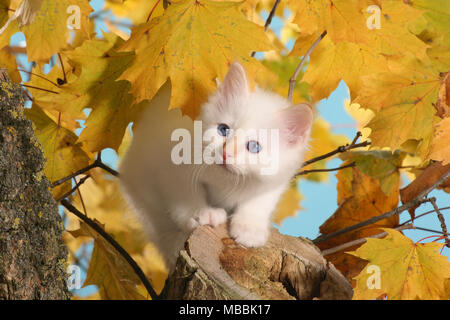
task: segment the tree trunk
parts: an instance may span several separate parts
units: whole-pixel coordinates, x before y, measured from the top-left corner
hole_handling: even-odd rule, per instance
[[[314,299],[351,299],[353,291],[350,284],[333,265],[325,260],[318,249],[309,240],[282,235],[273,228],[268,242],[264,247],[253,249],[247,249],[236,244],[232,239],[228,238],[226,227],[223,225],[215,229],[205,226],[196,229],[186,243],[185,250],[181,250],[175,269],[167,280],[161,296],[164,299],[250,299],[297,299],[301,300]]]
[[[66,283],[66,273],[67,249],[62,241],[63,224],[56,203],[52,197],[49,183],[43,173],[44,158],[37,140],[34,136],[31,122],[25,119],[23,111],[24,105],[24,98],[22,88],[11,83],[5,71],[0,68],[0,299],[68,299],[70,295]]]

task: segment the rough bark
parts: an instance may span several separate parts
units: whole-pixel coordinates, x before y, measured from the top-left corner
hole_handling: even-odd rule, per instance
[[[164,299],[228,299],[297,299],[301,300],[316,299],[352,299],[352,288],[349,283],[332,264],[327,262],[321,254],[319,249],[306,239],[282,235],[273,228],[268,242],[264,247],[248,249],[238,245],[228,237],[226,227],[222,226],[214,229],[204,226],[196,229],[186,243],[185,250],[181,250],[175,269],[169,277],[161,296]]]
[[[34,135],[31,122],[23,117],[24,99],[22,88],[11,83],[5,71],[0,68],[0,299],[66,299],[70,297],[66,282],[66,269],[67,249],[63,243],[61,238],[63,227],[62,220],[58,213],[57,205],[51,194],[50,185],[42,171],[45,161],[38,142]]]

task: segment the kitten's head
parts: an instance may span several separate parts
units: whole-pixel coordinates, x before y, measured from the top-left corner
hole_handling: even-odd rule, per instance
[[[230,66],[229,71],[217,90],[203,107],[200,118],[207,141],[205,141],[206,152],[211,152],[215,157],[215,163],[231,173],[246,175],[276,175],[285,173],[292,174],[301,165],[302,155],[308,142],[313,116],[311,109],[307,104],[290,105],[289,101],[273,93],[265,91],[257,87],[253,93],[250,89],[245,70],[240,64],[236,62]]]

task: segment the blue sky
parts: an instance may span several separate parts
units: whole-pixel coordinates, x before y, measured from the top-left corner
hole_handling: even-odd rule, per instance
[[[318,236],[319,226],[336,210],[337,206],[336,200],[337,198],[336,185],[337,181],[334,173],[331,173],[328,182],[322,183],[318,183],[307,181],[303,179],[299,182],[299,187],[304,198],[301,204],[304,209],[299,212],[295,217],[287,218],[279,229],[283,233],[295,236],[301,236],[313,239]],[[344,134],[351,140],[356,134],[356,124],[352,117],[344,110],[344,101],[349,98],[349,91],[343,81],[329,97],[329,98],[319,102],[317,105],[319,115],[330,123],[333,133]],[[435,214],[431,214],[416,221],[416,225],[431,229],[440,230],[440,226],[437,218]],[[434,191],[429,195],[436,196],[439,207],[450,206],[450,195],[440,191]],[[114,151],[107,150],[102,153],[104,161],[113,167],[116,167],[117,157]],[[431,233],[415,230],[406,230],[404,233],[415,241],[430,235]],[[272,23],[271,27],[278,34],[281,28],[281,19],[275,18]],[[97,12],[103,8],[103,0],[95,0],[90,3]],[[15,35],[11,42],[16,45],[25,39],[22,34]],[[430,204],[421,206],[418,210],[416,214],[427,211],[432,209]],[[339,166],[341,161],[337,158],[328,163],[329,168]],[[409,219],[408,213],[405,212],[400,216],[402,221]],[[96,31],[99,32],[100,29],[107,30],[105,25],[99,24]],[[449,211],[443,211],[444,216],[450,221]],[[447,247],[443,252],[446,256],[450,256],[450,251]],[[22,65],[27,65],[26,59],[21,58]],[[92,288],[87,291],[85,289],[83,294],[92,293]],[[292,47],[293,41],[288,42],[288,48]]]

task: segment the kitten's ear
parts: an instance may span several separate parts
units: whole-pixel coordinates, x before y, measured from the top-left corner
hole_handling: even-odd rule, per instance
[[[281,112],[281,126],[280,135],[281,139],[291,146],[296,145],[300,142],[305,142],[306,139],[310,132],[313,120],[313,114],[311,108],[308,104],[303,103],[292,106],[286,109]]]
[[[247,97],[249,91],[248,82],[245,70],[242,65],[238,62],[234,62],[230,67],[224,79],[220,84],[218,88],[218,93],[223,100],[227,102]]]

